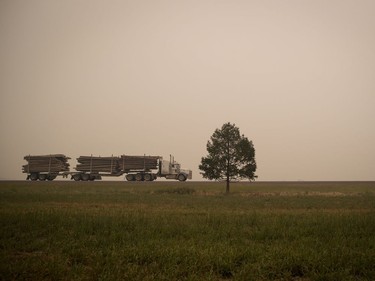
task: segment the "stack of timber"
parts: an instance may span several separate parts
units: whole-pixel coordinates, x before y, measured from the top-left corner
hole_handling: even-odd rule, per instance
[[[70,158],[62,154],[56,154],[52,155],[48,155],[26,156],[23,158],[29,163],[23,166],[23,173],[32,173],[41,172],[56,173],[65,171],[69,171],[69,165],[68,161]]]
[[[79,156],[81,157],[77,158],[78,163],[75,169],[80,172],[95,173],[104,172],[108,173],[115,174],[120,172],[119,157],[106,157],[84,156]]]
[[[120,164],[123,171],[138,170],[143,170],[148,171],[159,168],[158,167],[158,160],[162,157],[158,156],[136,156],[122,155],[120,160]]]

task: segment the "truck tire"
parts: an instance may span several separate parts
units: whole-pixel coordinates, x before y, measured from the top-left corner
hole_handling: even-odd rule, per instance
[[[90,179],[90,175],[88,174],[82,174],[81,176],[81,180],[84,181],[88,181]]]
[[[144,180],[147,181],[152,181],[153,179],[153,178],[152,174],[144,174]]]
[[[134,175],[132,174],[127,174],[125,177],[127,181],[134,181],[135,179]]]
[[[30,180],[32,181],[34,181],[38,180],[38,173],[31,173],[30,176]]]
[[[39,174],[39,177],[38,177],[40,181],[45,181],[47,179],[47,175],[45,174]]]
[[[186,176],[183,174],[179,174],[177,179],[181,182],[184,181],[186,181]]]
[[[81,174],[75,174],[71,177],[73,177],[74,181],[80,181],[81,179]]]
[[[140,173],[139,173],[135,175],[135,180],[138,181],[143,181],[144,179],[143,180],[143,175]]]
[[[52,174],[48,175],[47,180],[49,181],[53,181],[56,177],[56,175],[50,175]]]

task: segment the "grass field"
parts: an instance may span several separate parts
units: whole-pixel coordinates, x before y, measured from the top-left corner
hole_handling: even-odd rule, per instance
[[[0,182],[0,280],[306,280],[375,280],[375,182],[271,182],[235,183],[231,185],[231,194],[225,195],[225,183],[195,182],[157,182],[145,183],[115,182],[75,182],[65,181],[43,182]]]

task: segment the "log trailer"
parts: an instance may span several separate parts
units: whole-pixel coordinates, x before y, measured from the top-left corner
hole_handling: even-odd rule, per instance
[[[165,160],[159,156],[132,156],[126,155],[106,157],[86,156],[80,156],[77,160],[78,164],[75,168],[76,172],[71,172],[69,168],[68,157],[62,154],[55,154],[53,155],[24,156],[24,159],[29,163],[23,166],[23,173],[27,173],[27,180],[37,181],[54,180],[57,176],[70,177],[76,181],[88,181],[99,180],[103,177],[117,177],[125,174],[125,179],[129,181],[153,181],[160,177],[182,181],[186,181],[188,179],[192,179],[192,170],[181,169],[181,165],[175,161],[171,155],[169,161]]]

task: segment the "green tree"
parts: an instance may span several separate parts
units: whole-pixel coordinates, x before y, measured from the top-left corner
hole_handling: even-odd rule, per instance
[[[257,176],[254,174],[256,170],[255,151],[252,141],[249,141],[248,138],[240,134],[239,128],[228,122],[223,125],[221,129],[216,129],[207,144],[208,155],[206,157],[202,157],[199,168],[203,177],[212,180],[226,180],[226,193],[229,193],[230,185],[231,180],[245,179],[254,180]]]

